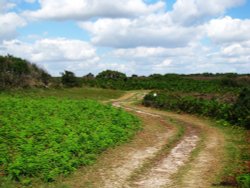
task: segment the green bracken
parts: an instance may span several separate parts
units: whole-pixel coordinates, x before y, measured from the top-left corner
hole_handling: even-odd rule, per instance
[[[73,171],[81,165],[87,165],[93,163],[97,155],[108,148],[123,142],[131,138],[140,127],[140,123],[137,118],[121,109],[116,109],[109,105],[104,105],[91,100],[72,100],[68,99],[44,98],[17,97],[2,95],[0,98],[0,175],[10,179],[19,181],[23,184],[30,184],[33,178],[37,178],[46,182],[54,180],[59,174],[66,175]]]

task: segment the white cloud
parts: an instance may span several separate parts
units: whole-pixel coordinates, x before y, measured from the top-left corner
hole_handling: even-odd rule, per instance
[[[193,0],[177,0],[173,7],[173,10],[169,13],[173,22],[185,25],[199,24],[204,22],[213,17],[218,16],[224,14],[227,9],[241,5],[246,1],[244,0]]]
[[[11,12],[10,13],[0,14],[0,41],[8,39],[15,37],[17,28],[25,26],[26,24],[25,20],[15,13]]]
[[[152,47],[179,47],[188,45],[190,41],[196,40],[200,36],[202,32],[199,27],[184,27],[172,24],[167,14],[155,14],[151,15],[133,19],[100,19],[94,22],[82,22],[78,25],[92,34],[92,42],[97,45],[104,46],[119,48],[128,48],[141,46]]]
[[[9,10],[10,10],[16,6],[16,4],[12,2],[8,2],[7,0],[0,0],[0,15],[4,13]]]
[[[236,62],[247,63],[249,63],[249,67],[250,65],[250,41],[246,41],[246,42],[230,44],[223,47],[221,47],[220,51],[216,53],[219,54],[221,57],[229,59],[233,60],[232,59],[236,60]],[[249,68],[250,70],[250,67]]]
[[[245,66],[245,68],[244,72],[250,71],[250,40],[248,41],[247,41],[239,43],[235,43],[222,46],[219,50],[209,55],[209,58],[211,58],[216,62],[223,63],[221,62],[226,62],[231,66]]]
[[[24,14],[28,17],[35,19],[42,19],[65,20],[72,19],[81,20],[85,20],[94,17],[110,17],[114,18],[121,17],[130,17],[147,14],[157,11],[163,10],[165,5],[162,1],[149,5],[148,5],[142,0],[121,0],[117,1],[103,0],[70,0],[72,1],[66,0],[55,1],[49,0],[40,0],[41,9],[34,11],[26,11]]]
[[[111,53],[107,54],[107,56],[116,58],[116,62],[120,59],[123,63],[127,62],[135,62],[132,66],[128,63],[128,67],[133,67],[135,73],[147,74],[159,73],[163,74],[168,73],[188,73],[211,72],[235,72],[246,73],[250,71],[250,42],[246,42],[243,44],[235,44],[227,46],[222,47],[218,50],[216,49],[217,47],[213,45],[205,46],[200,43],[193,43],[188,46],[181,48],[161,48],[163,47],[151,48],[141,47],[126,49],[116,49]]]
[[[157,64],[153,67],[153,71],[159,73],[164,73],[162,74],[167,73],[163,71],[166,71],[169,67],[170,69],[171,63],[172,65],[172,60],[170,59],[166,59],[161,62],[162,63]]]
[[[155,58],[170,57],[185,56],[189,56],[194,54],[193,52],[193,48],[190,46],[186,46],[188,47],[176,48],[172,48],[154,47],[140,47],[125,49],[119,49],[113,50],[112,55],[118,58],[126,59],[128,58],[129,60],[132,56],[133,59],[140,59]]]
[[[10,12],[14,6],[20,5],[20,0],[16,5],[5,0],[0,0],[0,54],[12,54],[29,60],[43,66],[51,72],[54,76],[65,69],[70,70],[81,76],[87,72],[97,73],[106,69],[112,69],[132,74],[143,74],[164,73],[225,72],[231,71],[244,72],[249,72],[250,63],[250,19],[235,19],[225,15],[228,9],[244,4],[245,0],[177,0],[172,10],[167,12],[163,9],[166,5],[165,1],[160,0],[147,5],[146,0],[121,0],[117,1],[103,0],[63,0],[59,1],[45,0],[38,0],[41,6],[38,10],[24,11],[21,15],[38,21],[42,19],[47,19],[51,21],[60,21],[71,20],[78,21],[77,25],[84,30],[83,35],[88,33],[90,37],[90,43],[82,41],[63,38],[48,38],[50,33],[42,35],[31,33],[21,38],[35,42],[29,43],[18,40],[11,40],[15,35],[18,28],[25,26],[26,22],[18,13]],[[23,0],[28,3],[34,3],[36,0]],[[98,48],[102,46],[112,48]]]
[[[68,69],[74,71],[80,71],[78,72],[84,71],[84,67],[94,66],[99,60],[99,58],[94,47],[87,43],[83,41],[77,40],[73,40],[61,38],[54,39],[44,39],[38,40],[33,43],[25,43],[17,40],[5,41],[3,43],[0,47],[0,54],[4,55],[9,54],[24,58],[32,62],[38,63],[40,65],[47,68],[51,71],[52,74],[56,75],[65,69]]]
[[[210,38],[216,43],[226,43],[239,42],[243,41],[250,40],[250,33],[249,35],[250,27],[250,19],[240,20],[242,19],[234,19],[228,16],[225,17],[211,20],[207,26],[207,33]]]

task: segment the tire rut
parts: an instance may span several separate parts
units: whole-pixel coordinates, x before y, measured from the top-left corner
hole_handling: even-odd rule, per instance
[[[158,142],[151,147],[143,148],[142,150],[132,151],[131,153],[127,153],[125,163],[110,170],[109,177],[102,177],[103,183],[103,188],[113,188],[124,187],[128,187],[126,180],[127,182],[127,180],[134,171],[143,165],[143,164],[148,158],[152,158],[166,143],[169,138],[173,135],[173,131],[171,131],[161,135],[158,135]],[[114,102],[113,105],[117,107],[120,107],[128,111],[131,111],[136,113],[140,116],[145,116],[150,117],[154,119],[164,125],[165,121],[162,117],[162,116],[151,113],[144,111],[128,107],[123,106],[122,107],[121,102]]]
[[[141,188],[150,188],[167,187],[204,188],[211,187],[223,166],[222,162],[222,158],[224,155],[224,137],[222,133],[215,128],[208,125],[210,123],[190,115],[159,111],[143,107],[133,107],[133,110],[143,114],[151,113],[155,116],[165,116],[169,118],[172,118],[188,126],[187,135],[183,137],[177,146],[173,148],[169,154],[145,173],[144,173],[135,181],[128,183],[130,184],[123,187],[130,188],[138,187]],[[195,157],[190,162],[190,157],[193,151],[198,147],[199,144],[200,149]],[[189,167],[187,171],[183,174],[179,175],[180,171],[185,167]],[[198,143],[201,141],[200,134],[201,132],[204,137],[202,143]]]
[[[173,181],[172,176],[178,172],[180,168],[187,163],[192,152],[196,147],[198,142],[200,139],[197,130],[188,128],[189,129],[184,137],[179,142],[175,147],[171,149],[170,153],[166,156],[153,167],[154,168],[149,169],[147,173],[145,174],[140,178],[134,182],[130,183],[130,187],[147,188],[157,188],[165,186],[169,186],[173,185]]]
[[[124,96],[118,101],[112,101],[112,104],[116,107],[122,108],[135,114],[142,119],[148,130],[140,132],[132,142],[120,147],[115,148],[114,151],[109,152],[100,158],[100,162],[95,165],[78,177],[78,180],[67,184],[73,187],[91,187],[114,188],[158,188],[163,187],[194,188],[198,187],[205,188],[210,187],[219,170],[221,160],[219,157],[223,156],[222,150],[224,139],[217,129],[212,127],[208,126],[207,122],[202,121],[198,118],[187,115],[182,115],[148,108],[140,106],[136,107],[130,104],[134,98],[142,97],[135,91]],[[167,122],[165,118],[174,120],[186,127],[186,131],[182,137],[173,148],[170,148],[169,151],[158,159],[156,156],[168,143],[169,139],[174,137],[176,132],[176,128]],[[157,161],[142,171],[137,171],[150,159],[156,159]],[[196,148],[201,148],[197,156],[190,160],[192,153]],[[186,172],[177,178],[181,170],[187,166],[191,166]],[[149,130],[158,126],[161,127],[161,131]],[[203,133],[205,136],[204,142],[200,143]],[[130,178],[135,173],[137,178]]]

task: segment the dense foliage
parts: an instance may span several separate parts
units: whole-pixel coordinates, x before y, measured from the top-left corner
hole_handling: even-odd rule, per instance
[[[232,76],[231,74],[220,75],[211,79],[210,77],[188,76],[173,74],[168,74],[162,75],[158,74],[154,74],[147,77],[143,76],[139,77],[135,75],[128,77],[124,74],[116,71],[112,71],[108,70],[100,73],[95,78],[93,77],[89,78],[85,76],[82,80],[83,85],[99,87],[106,88],[127,90],[146,89],[156,89],[165,90],[170,92],[174,91],[185,92],[190,92],[213,93],[224,93],[228,92],[239,93],[242,87],[246,87],[250,85],[250,78],[247,76],[240,78],[236,75]]]
[[[250,129],[250,89],[243,89],[233,107],[233,114],[232,112],[230,121],[236,124],[238,124],[243,125],[249,129]]]
[[[0,89],[12,88],[21,87],[40,86],[44,86],[48,85],[50,79],[50,75],[45,71],[34,64],[32,64],[25,60],[8,55],[9,56],[0,56]]]
[[[110,147],[123,142],[131,138],[140,127],[138,119],[124,111],[120,109],[116,109],[109,105],[103,105],[94,101],[86,100],[76,100],[48,98],[41,98],[37,99],[18,97],[0,96],[0,172],[6,176],[10,177],[15,180],[27,182],[31,181],[32,177],[39,178],[45,181],[50,181],[60,174],[67,174],[74,170],[81,165],[87,165],[93,162],[99,153]]]
[[[61,77],[62,81],[62,84],[67,87],[74,87],[79,86],[79,82],[74,73],[70,71],[64,71],[66,72],[62,73],[62,79]]]
[[[209,99],[199,98],[194,96],[173,94],[166,91],[154,91],[145,96],[142,103],[146,106],[151,106],[164,109],[195,114],[198,114],[215,118],[219,119],[223,119],[228,121],[234,124],[244,126],[249,129],[250,129],[250,89],[244,89],[240,94],[238,98],[234,104],[226,103],[221,102],[215,98]]]

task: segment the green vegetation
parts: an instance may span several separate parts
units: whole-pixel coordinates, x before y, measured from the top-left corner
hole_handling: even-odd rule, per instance
[[[241,175],[237,177],[237,181],[238,185],[240,185],[241,188],[249,188],[250,186],[250,174],[245,174]]]
[[[76,87],[80,85],[80,83],[79,83],[77,78],[75,77],[74,73],[69,71],[64,71],[66,72],[62,73],[62,79],[61,77],[62,81],[62,84],[67,87]]]
[[[51,78],[51,77],[48,73],[37,66],[37,65],[29,63],[28,61],[8,55],[9,56],[0,56],[0,90],[12,88],[21,88],[35,86],[39,87],[44,86],[42,87],[47,86]]]
[[[0,178],[0,181],[4,182],[8,178],[19,181],[24,184],[30,184],[35,179],[39,179],[45,181],[52,181],[60,174],[66,175],[82,165],[87,165],[92,163],[95,159],[97,155],[109,147],[119,144],[131,138],[140,127],[138,119],[122,110],[113,108],[109,105],[103,105],[91,100],[78,100],[47,98],[13,97],[1,94],[0,101],[0,174],[5,176]]]
[[[7,95],[14,96],[22,96],[35,98],[40,97],[46,98],[47,97],[54,97],[64,99],[74,99],[78,100],[85,99],[91,99],[95,100],[102,101],[119,98],[120,97],[126,92],[119,90],[104,89],[98,88],[89,88],[83,87],[85,88],[69,88],[49,89],[40,89],[36,88],[32,89],[20,90],[5,91],[4,93]]]
[[[133,75],[130,77],[126,77],[126,75],[120,72],[107,70],[100,73],[96,77],[90,76],[92,77],[85,76],[82,80],[83,85],[115,89],[127,90],[150,89],[156,89],[163,90],[171,92],[183,92],[188,93],[192,92],[205,93],[225,93],[229,92],[234,93],[239,93],[243,87],[249,87],[250,83],[249,75],[243,76],[237,75],[231,76],[231,74],[224,74],[215,76],[204,77],[200,77],[200,75],[191,77],[186,75],[168,74],[162,75],[158,74],[154,74],[147,77],[143,76],[137,77],[139,76]]]
[[[244,89],[240,94],[238,98],[234,104],[224,103],[220,101],[215,98],[210,99],[206,99],[188,95],[184,96],[176,94],[172,94],[166,91],[154,91],[145,96],[142,103],[146,106],[151,106],[164,109],[195,114],[197,114],[214,118],[226,120],[237,125],[243,126],[249,129],[250,123],[250,89]]]
[[[249,187],[249,177],[250,168],[249,163],[250,159],[249,140],[249,133],[246,132],[246,130],[240,127],[235,126],[231,126],[226,122],[222,120],[220,120],[215,123],[213,123],[215,127],[220,128],[224,135],[225,135],[226,143],[225,148],[226,154],[223,159],[224,161],[224,166],[225,166],[218,180],[219,184],[217,185],[228,185],[235,186],[238,184],[239,187],[245,188]],[[248,185],[248,186],[244,186],[244,185]]]
[[[66,175],[83,165],[91,164],[100,153],[108,148],[124,142],[131,138],[140,127],[138,119],[120,109],[115,109],[108,105],[103,105],[89,99],[104,101],[120,97],[127,90],[134,90],[145,89],[154,90],[143,98],[143,105],[169,110],[194,114],[211,117],[219,120],[218,127],[222,128],[227,138],[227,154],[226,158],[228,166],[224,171],[223,178],[227,184],[232,177],[235,184],[245,187],[249,187],[249,169],[246,169],[246,162],[250,160],[248,149],[248,142],[245,128],[250,129],[250,74],[240,75],[235,73],[217,74],[206,73],[189,75],[168,74],[162,75],[156,73],[146,77],[134,75],[128,77],[123,73],[116,71],[108,70],[101,72],[96,76],[90,73],[82,77],[76,77],[72,71],[65,71],[61,77],[51,77],[48,73],[37,66],[25,60],[8,55],[9,56],[0,56],[0,110],[0,186],[5,186],[8,181],[17,181],[24,185],[29,185],[36,181],[43,181],[47,182],[55,180],[58,175]],[[174,140],[166,148],[167,152]],[[229,126],[229,124],[238,125],[240,126]]]

